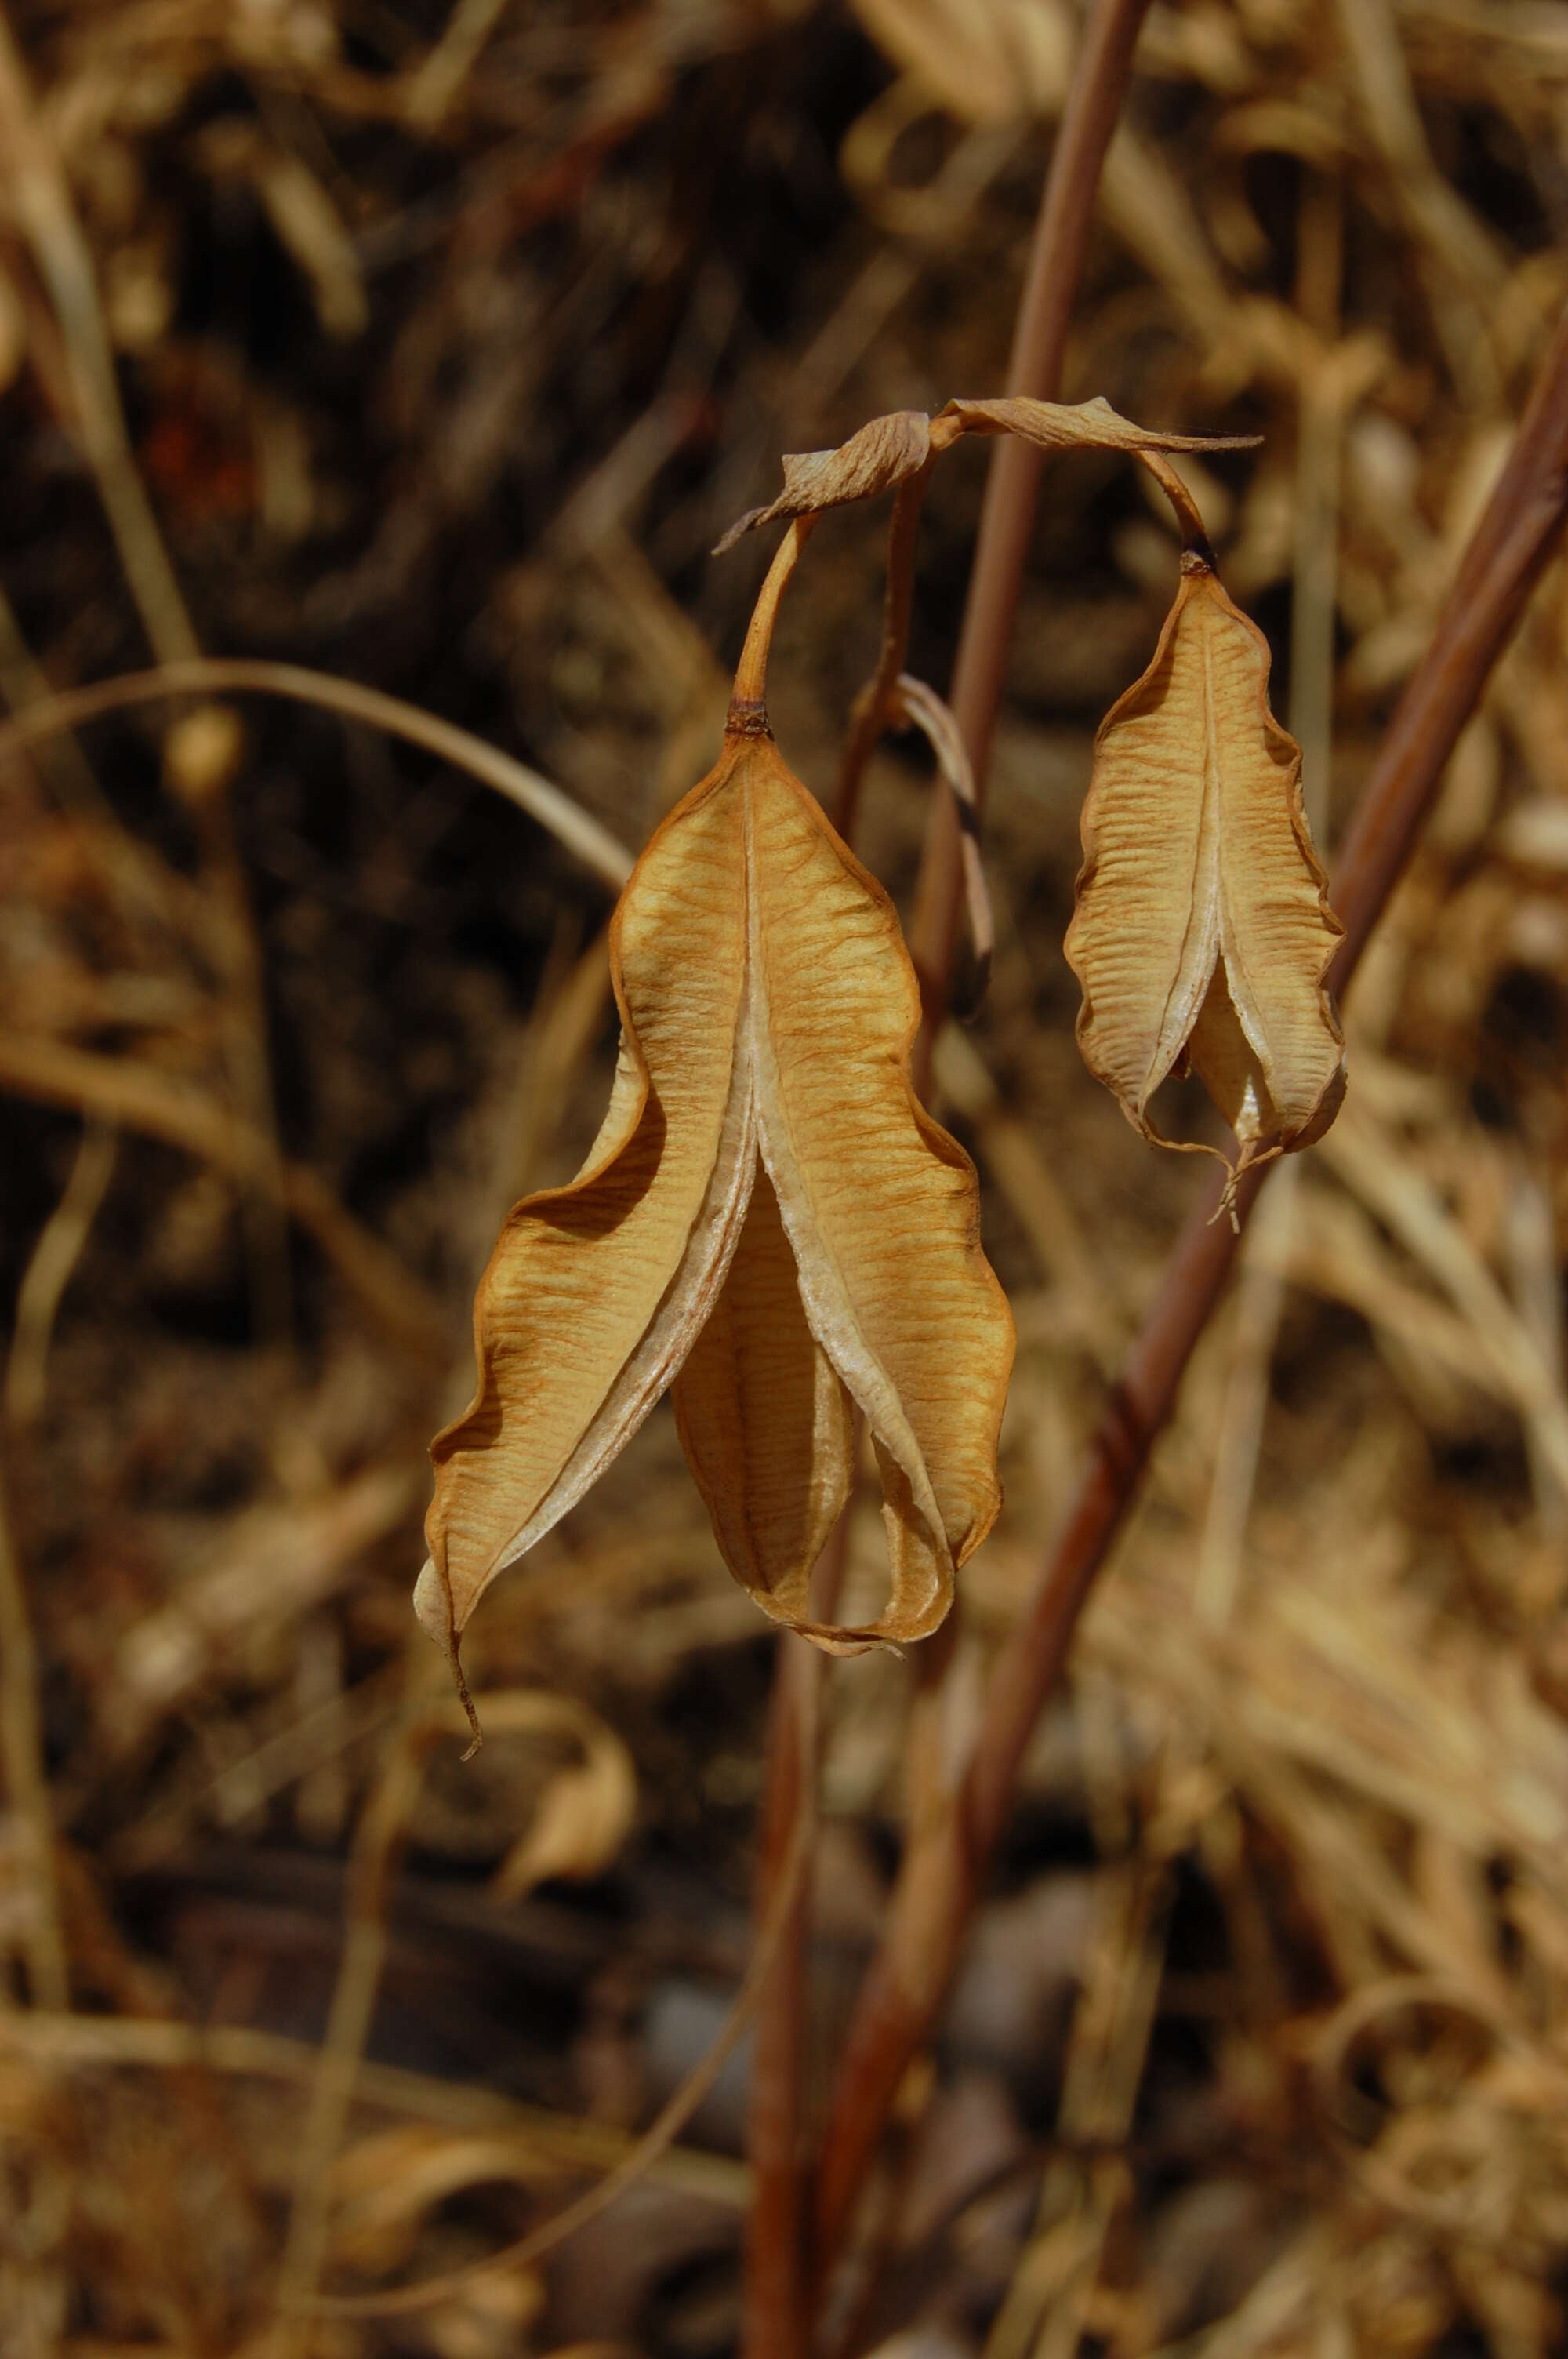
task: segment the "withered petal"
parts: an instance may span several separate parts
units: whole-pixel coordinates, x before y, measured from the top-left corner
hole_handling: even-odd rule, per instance
[[[585,1169],[570,1185],[526,1199],[511,1212],[476,1295],[474,1327],[480,1382],[471,1407],[431,1443],[438,1484],[426,1526],[430,1556],[416,1590],[416,1608],[434,1637],[454,1644],[488,1582],[565,1515],[633,1434],[670,1382],[716,1299],[740,1233],[755,1165],[754,1113],[744,1056],[745,998],[744,854],[723,789],[733,758],[728,756],[658,829],[638,863],[611,923],[611,972],[622,1021],[622,1049],[609,1114]]]
[[[849,1395],[806,1321],[795,1259],[784,1230],[773,1189],[765,1169],[758,1172],[741,1240],[717,1303],[671,1391],[678,1433],[727,1563],[765,1612],[799,1628],[811,1623],[810,1571],[849,1496],[854,1472],[853,1411]]]

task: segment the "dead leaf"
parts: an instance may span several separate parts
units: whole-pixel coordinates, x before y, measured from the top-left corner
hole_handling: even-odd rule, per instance
[[[784,455],[784,489],[773,503],[742,515],[718,543],[714,554],[722,554],[758,526],[876,495],[919,473],[931,459],[968,434],[1015,434],[1045,449],[1085,448],[1145,453],[1251,447],[1259,437],[1201,437],[1145,429],[1119,416],[1101,396],[1079,405],[1063,405],[1015,397],[950,400],[933,421],[920,411],[903,411],[873,419],[836,450]]]
[[[583,1755],[580,1763],[561,1766],[549,1778],[538,1799],[528,1832],[511,1848],[491,1880],[491,1897],[498,1900],[520,1898],[547,1878],[586,1880],[603,1874],[618,1854],[634,1821],[637,1799],[636,1773],[627,1747],[598,1713],[575,1699],[545,1691],[524,1691],[514,1701],[528,1709],[499,1725],[559,1733],[569,1738]]]
[[[871,420],[837,449],[782,456],[785,488],[773,503],[742,515],[717,544],[714,554],[723,554],[750,531],[762,525],[872,496],[919,473],[931,454],[931,421],[923,410],[892,413]]]
[[[623,1028],[619,1071],[600,1136],[577,1180],[515,1207],[481,1282],[474,1317],[481,1382],[472,1407],[431,1445],[438,1480],[416,1604],[430,1634],[453,1648],[482,1590],[578,1501],[673,1384],[682,1440],[730,1567],[767,1614],[829,1647],[918,1638],[936,1627],[951,1604],[955,1571],[989,1530],[1000,1504],[995,1446],[1014,1345],[1011,1315],[979,1244],[978,1184],[968,1156],[920,1107],[908,1079],[919,992],[889,897],[838,837],[760,724],[730,734],[718,765],[659,828],[639,861],[611,923],[612,975]],[[881,1472],[892,1579],[887,1609],[864,1627],[811,1622],[807,1575],[852,1479],[851,1404],[864,1410]]]
[[[1326,881],[1305,826],[1299,748],[1268,710],[1269,650],[1260,632],[1229,600],[1211,568],[1188,551],[1175,602],[1149,669],[1108,712],[1097,736],[1094,771],[1081,821],[1085,856],[1065,950],[1085,992],[1076,1031],[1086,1060],[1147,1138],[1169,1146],[1148,1120],[1148,1103],[1162,1081],[1185,1060],[1197,1071],[1235,1135],[1238,1153],[1231,1172],[1308,1144],[1328,1127],[1344,1093],[1343,1035],[1324,979],[1343,929],[1326,904]]]
[[[940,429],[950,421],[961,433],[1014,434],[1044,449],[1086,448],[1130,451],[1200,451],[1253,446],[1260,438],[1256,436],[1223,437],[1185,435],[1144,428],[1120,416],[1102,396],[1077,405],[1061,405],[1021,396],[980,398],[957,397],[947,403],[935,422],[935,438],[940,445],[946,439]]]

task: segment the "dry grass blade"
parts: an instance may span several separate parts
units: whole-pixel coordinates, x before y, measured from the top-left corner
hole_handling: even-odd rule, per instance
[[[0,144],[6,156],[12,199],[58,312],[70,356],[78,425],[94,469],[125,572],[155,653],[169,661],[196,656],[197,639],[133,457],[118,392],[114,360],[87,247],[61,166],[44,127],[8,23],[0,12]]]
[[[70,2002],[69,1963],[60,1914],[55,1861],[55,1832],[38,1712],[38,1664],[31,1616],[13,1537],[8,1502],[0,1464],[0,1750],[8,1804],[25,1834],[27,1873],[21,1946],[27,1961],[33,2006],[59,2012]]]
[[[320,2058],[317,2045],[282,2033],[237,2025],[196,2025],[181,2020],[18,2010],[0,2015],[0,2053],[66,2075],[113,2071],[198,2072],[276,2082],[293,2089],[312,2080]],[[355,2095],[361,2104],[394,2116],[460,2133],[507,2136],[528,2145],[557,2171],[611,2172],[626,2160],[638,2141],[626,2132],[583,2116],[527,2104],[476,2084],[457,2082],[398,2065],[365,2060],[359,2067]],[[670,2145],[645,2166],[648,2177],[703,2199],[738,2209],[745,2201],[745,2172],[735,2161],[694,2147]]]
[[[347,1211],[326,1182],[303,1165],[276,1161],[265,1138],[203,1093],[169,1078],[152,1066],[81,1049],[52,1038],[0,1032],[0,1088],[73,1109],[180,1147],[241,1183],[276,1187],[278,1202],[311,1234],[385,1332],[423,1357],[440,1353],[445,1315],[393,1253]]]
[[[614,890],[625,884],[633,857],[612,835],[547,779],[470,734],[390,694],[297,666],[247,659],[193,658],[128,675],[40,701],[0,726],[0,762],[12,749],[36,743],[112,712],[194,693],[261,693],[319,706],[414,743],[496,789],[543,826]]]
[[[295,2201],[278,2282],[277,2307],[284,2336],[302,2347],[309,2337],[304,2314],[311,2306],[328,2249],[330,2169],[341,2148],[373,2018],[387,1945],[386,1902],[430,1749],[454,1733],[450,1701],[416,1703],[395,1733],[356,1833],[344,1947],[300,2147]],[[585,1875],[599,1873],[625,1835],[635,1797],[634,1778],[623,1750],[596,1715],[567,1698],[532,1690],[504,1690],[486,1699],[487,1712],[498,1734],[568,1733],[593,1764],[611,1764],[607,1792],[596,1793],[585,1813],[581,1790],[563,1796],[561,1777],[547,1784],[529,1840],[514,1848],[497,1879],[503,1895],[512,1897],[546,1875]]]
[[[892,718],[904,720],[920,730],[931,747],[943,777],[957,807],[962,841],[962,862],[970,940],[977,968],[970,1003],[976,1002],[984,995],[995,946],[995,928],[980,850],[978,799],[968,754],[950,710],[927,685],[906,674],[900,674]]]
[[[708,2093],[747,2028],[773,1966],[777,1946],[788,1923],[806,1864],[806,1844],[798,1832],[784,1861],[751,1953],[745,1976],[720,2029],[703,2058],[620,2162],[585,2194],[508,2247],[462,2269],[385,2294],[318,2299],[311,2306],[316,2313],[350,2317],[379,2317],[414,2314],[445,2299],[480,2277],[498,2270],[517,2270],[532,2265],[614,2203],[664,2157]]]
[[[4,1400],[5,1416],[14,1426],[22,1427],[39,1416],[45,1400],[49,1343],[59,1303],[78,1262],[113,1174],[117,1150],[117,1132],[106,1123],[88,1120],[64,1194],[38,1237],[17,1296],[14,1332],[5,1368]]]

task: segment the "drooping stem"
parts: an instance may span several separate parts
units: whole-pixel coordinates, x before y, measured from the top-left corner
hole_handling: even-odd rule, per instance
[[[792,519],[771,563],[753,608],[736,672],[726,723],[726,734],[760,734],[767,730],[765,675],[781,599],[817,517],[806,514]]]
[[[1214,560],[1203,520],[1192,495],[1170,462],[1156,451],[1141,451],[1138,456],[1172,506],[1182,538],[1184,553],[1195,553],[1212,567]]]
[[[856,698],[843,750],[833,821],[839,833],[848,842],[853,834],[863,776],[876,744],[893,715],[896,688],[907,653],[913,602],[914,551],[919,518],[931,477],[931,460],[917,473],[898,485],[889,531],[883,636],[876,670]]]
[[[1000,1656],[955,1807],[905,1866],[846,2041],[818,2188],[817,2266],[836,2251],[901,2078],[935,2019],[993,1849],[1007,1820],[1025,1745],[1062,1668],[1083,1604],[1130,1502],[1155,1440],[1171,1415],[1184,1372],[1227,1278],[1238,1241],[1227,1223],[1214,1222],[1217,1182],[1191,1214],[1171,1256],[1156,1299],[1109,1395],[1076,1495],[1045,1559],[1021,1624]],[[1563,315],[1509,459],[1465,554],[1426,653],[1406,689],[1367,784],[1329,886],[1346,929],[1331,980],[1345,990],[1438,790],[1446,763],[1568,516],[1568,312]],[[1237,1210],[1243,1223],[1267,1171],[1255,1168],[1236,1187]]]
[[[1119,115],[1133,51],[1149,0],[1093,0],[1044,192],[1009,364],[1007,391],[1049,401],[1058,394],[1068,323],[1076,299],[1104,158]],[[967,746],[979,800],[983,805],[992,730],[1036,504],[1043,453],[1020,439],[1007,436],[992,454],[950,700]],[[932,809],[910,945],[921,984],[927,1034],[934,1033],[946,1009],[962,882],[960,828],[951,801],[942,798]]]

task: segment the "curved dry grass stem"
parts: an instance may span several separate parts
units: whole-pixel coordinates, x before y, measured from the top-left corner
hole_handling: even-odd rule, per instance
[[[971,1006],[984,995],[994,952],[995,926],[979,843],[979,818],[975,784],[965,745],[949,707],[925,683],[903,672],[896,680],[892,717],[905,719],[925,737],[957,808],[960,834],[961,865],[969,934],[977,969]]]
[[[70,2005],[68,1956],[60,1914],[55,1863],[55,1837],[39,1719],[37,1649],[24,1581],[12,1534],[4,1464],[0,1460],[0,1751],[7,1802],[24,1833],[27,1871],[20,1897],[24,1915],[21,1946],[27,1960],[32,2005],[59,2013]]]
[[[423,1749],[406,1723],[392,1734],[381,1772],[360,1818],[351,1861],[344,1944],[301,2137],[293,2202],[277,2284],[276,2309],[281,2353],[304,2353],[310,2335],[308,2311],[325,2262],[330,2231],[330,2175],[344,2135],[379,1991],[388,1939],[387,1899],[407,1825],[423,1777]],[[415,1674],[430,1671],[421,1657]]]
[[[200,658],[200,644],[131,446],[103,302],[63,163],[5,15],[0,6],[0,141],[12,201],[60,327],[74,426],[94,477],[130,591],[154,654],[166,662]],[[281,1164],[260,947],[232,834],[223,777],[201,810],[204,865],[222,917],[226,989],[222,998],[222,1042],[232,1091],[264,1145],[264,1160]],[[277,1213],[276,1175],[260,1170],[243,1190],[243,1215],[255,1316],[263,1332],[287,1342],[293,1331],[292,1288],[285,1223]]]
[[[45,1400],[49,1347],[59,1306],[81,1254],[112,1176],[117,1153],[118,1133],[113,1125],[89,1114],[61,1200],[39,1234],[18,1289],[12,1340],[5,1374],[4,1405],[6,1419],[19,1429],[39,1416]]]
[[[443,2301],[490,2273],[529,2267],[607,2209],[664,2156],[709,2092],[752,2017],[792,1914],[808,1851],[803,1826],[796,1829],[741,1984],[713,2044],[622,2159],[585,2194],[514,2244],[460,2269],[386,2294],[319,2298],[310,2305],[313,2314],[343,2317],[386,2317],[412,2315]]]
[[[441,1307],[384,1243],[345,1209],[327,1182],[307,1166],[274,1159],[263,1135],[226,1108],[148,1064],[82,1049],[51,1037],[0,1031],[0,1087],[165,1141],[208,1163],[241,1186],[260,1184],[276,1190],[276,1201],[311,1235],[388,1336],[403,1348],[425,1356],[440,1357],[446,1349],[447,1321]]]
[[[524,810],[615,892],[630,875],[633,856],[610,832],[543,776],[471,734],[390,694],[304,667],[255,659],[197,658],[59,693],[0,724],[0,756],[111,712],[194,693],[248,693],[273,695],[328,710],[411,742],[491,787]]]
[[[4,8],[0,6],[0,153],[5,154],[11,201],[57,314],[65,346],[80,434],[94,473],[125,575],[154,652],[168,661],[196,656],[198,640],[133,455],[118,390],[114,359],[89,253],[59,157],[46,129]]]
[[[0,2012],[0,2057],[23,2059],[37,2069],[63,2076],[127,2071],[181,2073],[192,2071],[301,2086],[313,2081],[319,2060],[319,2047],[289,2035],[242,2026],[33,2010]],[[618,2166],[637,2142],[624,2132],[582,2115],[552,2113],[469,2082],[449,2082],[411,2068],[365,2060],[358,2068],[357,2101],[385,2114],[455,2133],[481,2132],[513,2136],[567,2171],[609,2170]],[[740,2163],[697,2148],[672,2147],[648,2167],[656,2180],[715,2203],[740,2210],[746,2198],[746,2174]]]
[[[280,2354],[307,2352],[311,2337],[310,2316],[328,2251],[330,2228],[331,2172],[343,2142],[375,2010],[388,1941],[388,1905],[409,1824],[433,1747],[453,1731],[450,1701],[441,1691],[441,1667],[416,1640],[410,1643],[412,1701],[387,1741],[378,1777],[362,1813],[353,1843],[343,1948],[327,2027],[317,2060],[276,2299]],[[499,1723],[506,1726],[512,1697],[507,1691],[493,1699]]]
[[[924,469],[897,486],[889,531],[883,636],[876,670],[855,699],[840,765],[833,818],[835,826],[847,842],[852,838],[865,770],[878,741],[892,718],[896,689],[907,651],[913,603],[914,554],[919,520],[930,480],[932,461]]]
[[[92,850],[94,864],[113,891],[132,935],[155,940],[178,929],[178,897],[170,892],[168,870],[124,827],[74,738],[64,731],[48,741],[48,754],[39,765],[57,804]],[[0,696],[13,713],[49,701],[55,690],[25,639],[4,587],[0,585]]]

